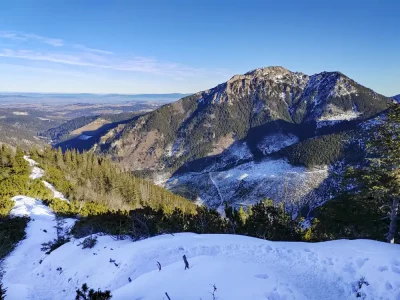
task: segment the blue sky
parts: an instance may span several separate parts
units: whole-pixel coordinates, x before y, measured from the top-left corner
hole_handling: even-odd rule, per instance
[[[276,1],[198,0],[143,1],[67,0],[1,0],[0,5],[0,91],[45,92],[142,93],[194,92],[210,88],[229,79],[232,75],[243,73],[258,67],[280,65],[292,70],[312,74],[324,71],[340,71],[362,84],[388,96],[400,93],[400,1],[396,0]]]

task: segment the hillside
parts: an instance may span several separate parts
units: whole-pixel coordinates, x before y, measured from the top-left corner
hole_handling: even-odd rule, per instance
[[[19,146],[27,150],[31,148],[32,146],[43,147],[45,143],[32,132],[25,129],[21,128],[5,123],[0,120],[0,144],[4,144],[9,145],[13,147]]]
[[[268,67],[254,70],[243,75],[235,75],[230,80],[211,89],[194,94],[135,119],[117,132],[110,132],[101,139],[99,144],[92,148],[98,152],[105,153],[121,163],[123,167],[146,176],[180,194],[213,207],[221,207],[223,200],[235,204],[253,203],[268,197],[278,201],[290,199],[295,202],[309,202],[311,198],[318,198],[315,189],[323,185],[328,176],[328,167],[341,157],[350,131],[357,129],[357,123],[375,116],[386,109],[393,101],[361,85],[339,72],[324,72],[310,76],[280,67]],[[298,149],[307,152],[317,143],[316,159],[299,160],[295,154]]]
[[[400,102],[400,94],[399,95],[392,97],[399,102]]]

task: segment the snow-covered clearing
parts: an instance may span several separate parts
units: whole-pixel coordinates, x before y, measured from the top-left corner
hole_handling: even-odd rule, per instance
[[[279,151],[281,149],[289,146],[298,142],[299,141],[298,137],[292,134],[288,134],[276,133],[278,134],[269,135],[264,138],[262,142],[258,144],[258,148],[262,151],[264,155]]]
[[[348,121],[353,120],[359,117],[360,113],[356,111],[344,111],[346,112],[342,112],[334,114],[330,114],[326,116],[321,116],[317,121],[317,128],[321,128],[325,126],[332,126],[343,121]]]
[[[265,159],[259,162],[252,161],[240,164],[226,170],[217,170],[207,169],[200,173],[190,172],[179,174],[170,178],[165,185],[168,189],[174,190],[175,189],[179,190],[179,186],[188,186],[193,193],[198,195],[203,202],[210,206],[223,209],[222,201],[227,201],[233,205],[244,205],[253,204],[268,197],[280,201],[300,204],[301,203],[315,201],[310,199],[312,191],[319,187],[328,176],[328,171],[327,167],[315,170],[309,170],[304,167],[293,166],[284,159]]]
[[[13,112],[14,115],[26,116],[29,115],[28,112],[18,111]]]
[[[33,299],[44,300],[74,299],[76,289],[84,283],[95,289],[110,289],[115,300],[154,300],[167,299],[166,292],[172,300],[212,299],[213,284],[217,288],[215,295],[218,300],[253,299],[287,300],[294,299],[356,299],[357,291],[366,299],[400,299],[400,246],[375,241],[361,240],[350,241],[344,240],[320,243],[303,243],[273,242],[236,235],[200,235],[189,233],[159,236],[136,242],[128,240],[116,240],[108,236],[99,236],[97,244],[91,249],[83,249],[79,244],[83,239],[68,242],[48,255],[41,251],[41,244],[57,237],[55,226],[60,225],[52,211],[40,201],[24,196],[16,196],[12,216],[28,215],[31,219],[26,230],[27,236],[5,260],[3,266],[4,271],[3,284],[8,288],[7,300]],[[357,283],[363,276],[368,283],[359,290]],[[188,270],[184,270],[183,255],[187,256],[190,266]],[[66,218],[64,228],[72,225],[74,220]],[[162,265],[161,272],[157,267],[157,261]]]

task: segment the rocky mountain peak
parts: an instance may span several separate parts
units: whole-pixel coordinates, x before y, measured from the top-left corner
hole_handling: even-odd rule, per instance
[[[285,68],[281,66],[271,66],[267,67],[259,68],[253,70],[246,73],[244,74],[247,75],[257,76],[276,75],[284,75],[292,72]]]

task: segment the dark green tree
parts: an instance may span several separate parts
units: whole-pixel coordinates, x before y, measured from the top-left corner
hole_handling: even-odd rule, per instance
[[[374,199],[368,202],[376,207],[375,208],[381,212],[382,216],[389,219],[389,223],[388,230],[385,237],[387,242],[394,243],[397,232],[397,225],[400,195],[400,106],[396,105],[388,111],[387,120],[380,120],[382,122],[372,134],[366,146],[367,155],[364,162],[361,166],[349,168],[346,174],[350,184],[357,196],[367,199]]]
[[[81,288],[76,291],[76,300],[108,300],[112,298],[111,292],[109,290],[105,291],[104,292],[99,290],[97,291],[90,289],[89,288],[86,283],[84,284],[83,284]]]
[[[2,283],[0,283],[0,300],[4,300],[6,296],[6,294],[7,288],[4,288]]]

